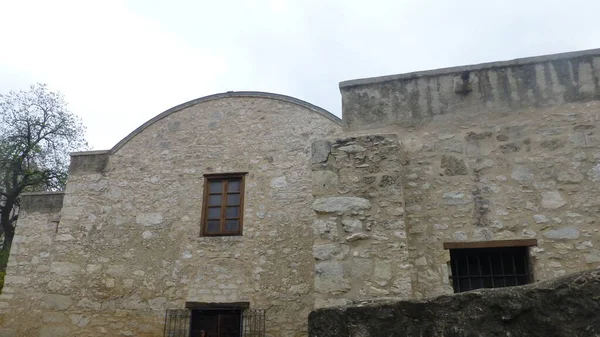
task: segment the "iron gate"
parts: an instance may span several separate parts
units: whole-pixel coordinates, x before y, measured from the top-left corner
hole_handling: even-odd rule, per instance
[[[167,309],[166,312],[165,318],[164,337],[190,337],[191,314],[191,310],[187,309]],[[265,337],[265,321],[266,319],[265,310],[261,309],[244,309],[241,314],[241,318],[240,335],[243,337]],[[221,336],[225,337],[229,336]]]
[[[166,309],[165,321],[164,336],[167,337],[189,337],[190,318],[191,314],[190,310],[184,309]]]
[[[245,309],[242,314],[242,337],[265,337],[265,310],[255,309]]]

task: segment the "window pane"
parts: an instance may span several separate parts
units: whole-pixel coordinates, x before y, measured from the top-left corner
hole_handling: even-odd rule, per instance
[[[222,192],[222,181],[209,181],[209,192],[212,193],[218,193]]]
[[[226,218],[238,218],[239,216],[239,207],[235,206],[237,207],[227,207],[226,212]]]
[[[239,231],[239,220],[226,220],[225,229],[227,231]]]
[[[241,182],[241,180],[229,180],[228,183],[228,192],[240,192]]]
[[[228,194],[227,197],[227,205],[239,205],[240,201],[240,195],[238,194]]]
[[[220,220],[209,220],[207,223],[207,233],[219,233],[220,231]]]
[[[222,196],[221,194],[216,194],[218,195],[210,195],[209,198],[209,206],[221,206]]]
[[[220,219],[221,215],[221,208],[219,207],[215,208],[208,208],[208,219]]]

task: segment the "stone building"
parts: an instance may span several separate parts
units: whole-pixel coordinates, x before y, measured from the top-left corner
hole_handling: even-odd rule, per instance
[[[0,298],[0,336],[200,336],[203,329],[210,336],[307,336],[307,314],[314,308],[347,304],[377,298],[419,298],[486,287],[500,287],[529,283],[600,266],[600,238],[597,220],[600,207],[600,63],[600,49],[509,61],[341,82],[343,121],[317,106],[286,96],[254,92],[230,92],[197,99],[173,108],[148,121],[108,151],[72,153],[69,179],[65,192],[24,195],[22,213],[9,262],[5,288]]]

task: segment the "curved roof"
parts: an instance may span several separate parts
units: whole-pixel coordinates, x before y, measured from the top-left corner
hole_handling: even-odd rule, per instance
[[[173,107],[161,113],[140,126],[124,138],[108,151],[108,153],[113,154],[126,144],[130,140],[149,126],[173,113],[195,105],[201,103],[219,99],[234,97],[253,97],[277,100],[301,106],[320,114],[325,117],[341,125],[341,119],[324,109],[302,100],[289,96],[265,92],[249,91],[240,91],[238,92],[230,91],[223,93],[215,94],[195,99]]]

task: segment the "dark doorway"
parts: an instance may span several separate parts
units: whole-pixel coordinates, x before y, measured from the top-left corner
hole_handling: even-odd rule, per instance
[[[193,309],[191,317],[191,337],[241,337],[241,309],[232,309],[228,310],[224,309]],[[204,332],[204,336],[201,333]]]

